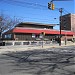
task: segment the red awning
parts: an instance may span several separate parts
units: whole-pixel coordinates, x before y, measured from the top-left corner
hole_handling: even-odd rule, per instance
[[[37,29],[25,28],[14,28],[13,31],[13,33],[32,33],[39,34],[43,32],[45,32],[45,34],[60,34],[60,31],[52,29]],[[62,31],[61,34],[68,35],[74,35],[74,32],[68,31]]]

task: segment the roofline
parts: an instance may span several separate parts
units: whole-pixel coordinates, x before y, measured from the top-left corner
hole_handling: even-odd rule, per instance
[[[60,32],[59,30],[49,29],[35,29],[23,28],[15,27],[17,28],[14,28],[11,30],[4,33],[5,34],[10,33],[8,34],[12,33],[26,33],[24,32],[28,33],[38,33],[38,34],[42,32],[45,32],[47,34],[58,34],[59,36]],[[67,34],[68,35],[74,35],[74,32],[70,31],[66,31],[66,34],[65,31],[63,29],[61,34],[66,35]],[[20,30],[19,31],[19,29],[20,29]],[[23,30],[22,31],[22,29],[23,29]],[[21,31],[22,32],[20,32],[20,31]],[[38,32],[36,32],[36,31],[37,31]]]
[[[18,24],[29,24],[40,25],[51,26],[55,26],[59,24],[47,24],[41,23],[29,22],[22,22]]]
[[[68,16],[75,15],[75,13],[70,13],[63,15],[64,16]]]

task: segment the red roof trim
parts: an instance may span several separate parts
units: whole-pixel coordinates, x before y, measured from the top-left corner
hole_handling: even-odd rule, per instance
[[[57,30],[47,29],[31,29],[25,28],[27,29],[23,28],[14,28],[13,31],[13,33],[32,33],[39,34],[43,32],[45,32],[45,34],[59,34],[61,33]],[[74,33],[70,31],[62,31],[61,34],[70,35],[74,35]]]

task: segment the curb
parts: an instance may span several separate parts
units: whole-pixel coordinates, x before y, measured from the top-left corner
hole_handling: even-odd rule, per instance
[[[75,43],[71,44],[65,45],[58,46],[60,45],[54,46],[48,46],[50,45],[46,46],[41,47],[43,46],[22,46],[24,45],[17,47],[19,46],[15,47],[17,46],[11,46],[13,47],[9,46],[4,47],[6,48],[2,47],[0,49],[0,54],[3,53],[7,53],[12,52],[21,51],[34,50],[40,50],[52,48],[60,48],[70,46],[74,46],[75,44]]]

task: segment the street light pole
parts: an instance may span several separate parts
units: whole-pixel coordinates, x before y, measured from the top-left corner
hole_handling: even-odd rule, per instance
[[[60,33],[59,40],[60,38],[59,45],[60,47],[61,45],[61,30],[62,18],[62,14],[63,10],[62,12],[63,9],[61,8],[59,9],[60,15],[60,20],[59,18],[60,22]]]

